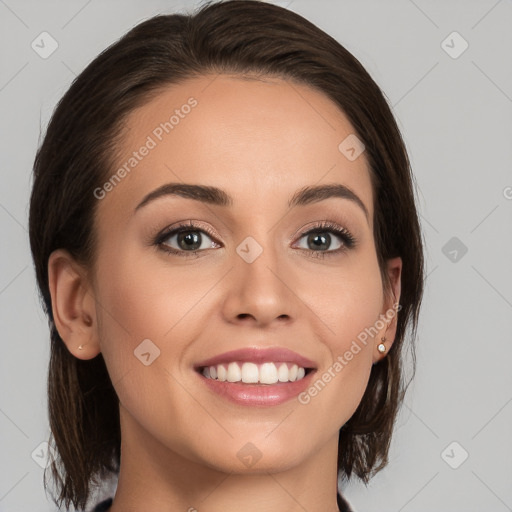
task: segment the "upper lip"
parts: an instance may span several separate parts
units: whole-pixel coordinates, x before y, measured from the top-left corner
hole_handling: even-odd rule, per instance
[[[297,353],[283,347],[264,348],[256,347],[249,347],[226,352],[200,362],[193,366],[197,370],[209,366],[214,366],[220,364],[236,361],[247,362],[253,362],[259,364],[266,362],[291,362],[297,364],[299,367],[316,369],[316,364],[308,358],[304,357]]]

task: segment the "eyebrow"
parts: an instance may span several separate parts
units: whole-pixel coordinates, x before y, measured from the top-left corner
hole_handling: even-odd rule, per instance
[[[159,198],[166,196],[176,196],[223,207],[228,207],[232,206],[234,202],[233,197],[223,190],[213,186],[179,183],[169,183],[161,186],[146,195],[140,203],[135,207],[135,212],[149,203]],[[369,216],[367,208],[360,198],[349,188],[341,184],[335,183],[329,184],[303,187],[302,189],[297,190],[288,202],[288,207],[302,206],[322,201],[331,198],[340,198],[350,200],[359,206],[363,211],[368,221]]]

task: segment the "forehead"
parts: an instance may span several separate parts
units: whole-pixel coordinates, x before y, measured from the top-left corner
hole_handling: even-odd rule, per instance
[[[262,199],[282,203],[301,187],[327,183],[341,183],[349,187],[362,199],[370,214],[370,222],[373,215],[373,199],[369,172],[364,153],[354,160],[347,158],[342,142],[354,136],[354,129],[342,111],[324,94],[308,86],[274,78],[250,79],[237,76],[212,75],[195,78],[166,88],[143,106],[127,115],[116,169],[125,167],[122,181],[103,203],[135,207],[145,194],[167,182],[177,182],[209,185],[224,189],[235,199],[235,207],[245,208],[260,207]]]

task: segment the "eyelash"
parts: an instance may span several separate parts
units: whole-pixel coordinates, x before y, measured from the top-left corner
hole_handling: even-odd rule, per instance
[[[330,232],[338,236],[342,240],[343,246],[335,250],[321,251],[316,251],[309,249],[302,249],[309,253],[311,257],[323,258],[337,255],[355,247],[357,243],[356,239],[346,228],[340,227],[336,224],[330,221],[324,221],[319,223],[312,228],[300,234],[299,239],[311,234]],[[182,223],[170,230],[165,230],[157,236],[153,243],[158,248],[169,254],[177,255],[181,257],[198,257],[198,254],[207,249],[201,249],[193,251],[186,251],[173,249],[163,242],[171,236],[184,232],[200,231],[215,239],[215,234],[206,227],[199,226],[191,221],[188,224]]]

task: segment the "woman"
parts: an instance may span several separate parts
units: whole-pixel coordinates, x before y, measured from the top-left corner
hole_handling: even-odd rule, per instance
[[[50,426],[57,456],[51,467],[58,494],[55,503],[86,508],[95,486],[112,473],[119,476],[115,496],[96,506],[97,511],[223,510],[350,511],[350,506],[338,491],[338,479],[360,478],[365,482],[386,465],[393,424],[406,387],[402,374],[402,351],[415,337],[423,286],[423,251],[409,161],[397,125],[381,91],[358,61],[340,44],[299,15],[276,6],[256,1],[236,0],[204,5],[196,14],[157,16],[139,24],[95,59],[76,79],[57,107],[35,160],[30,213],[30,238],[38,283],[52,332],[48,387]]]

